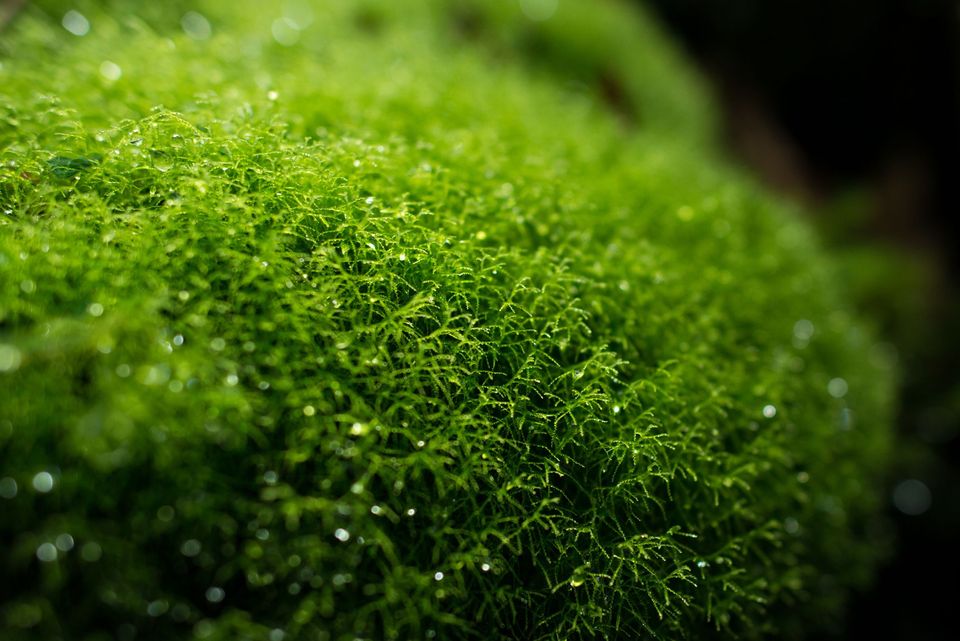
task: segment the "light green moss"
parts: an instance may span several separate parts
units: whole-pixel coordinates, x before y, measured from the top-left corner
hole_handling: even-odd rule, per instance
[[[0,499],[1,630],[5,639],[231,639],[618,638],[789,635],[837,610],[847,589],[866,579],[877,552],[875,481],[887,455],[891,369],[882,350],[848,313],[828,262],[797,215],[712,158],[710,111],[696,81],[646,20],[615,3],[590,11],[570,2],[541,27],[497,3],[315,2],[311,18],[292,47],[278,44],[270,31],[283,6],[253,1],[158,4],[138,18],[125,14],[136,3],[79,4],[92,29],[80,38],[60,26],[67,4],[46,1],[28,9],[5,35],[0,82],[0,476],[16,482],[16,497]],[[181,30],[180,17],[192,9],[209,19],[211,38],[194,40]],[[45,494],[31,484],[45,471],[55,482]],[[604,101],[612,77],[622,94]]]

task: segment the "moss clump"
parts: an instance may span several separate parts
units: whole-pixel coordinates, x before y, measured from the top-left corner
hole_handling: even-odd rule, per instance
[[[867,333],[848,315],[825,258],[797,217],[711,157],[710,116],[696,83],[646,22],[617,4],[586,12],[569,3],[544,24],[490,3],[244,2],[158,3],[138,18],[126,11],[140,3],[35,3],[4,36],[0,73],[0,542],[0,630],[4,639],[562,639],[794,635],[809,613],[835,612],[846,591],[866,577],[875,556],[875,480],[886,456],[891,370]],[[77,10],[90,25],[87,35],[74,36],[60,25],[67,10]],[[606,42],[590,42],[581,33],[610,33]],[[575,59],[562,57],[576,37]]]

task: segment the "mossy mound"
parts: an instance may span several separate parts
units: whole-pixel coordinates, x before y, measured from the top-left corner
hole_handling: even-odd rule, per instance
[[[141,3],[35,3],[5,33],[0,71],[0,552],[0,635],[5,639],[305,640],[466,638],[618,639],[795,634],[811,612],[822,620],[869,571],[876,554],[876,479],[887,455],[892,372],[882,351],[847,312],[827,261],[798,217],[712,157],[711,114],[695,80],[647,21],[617,4],[566,4],[544,23],[492,2],[221,2],[156,2],[137,18],[124,12]],[[553,4],[523,2],[529,15]]]

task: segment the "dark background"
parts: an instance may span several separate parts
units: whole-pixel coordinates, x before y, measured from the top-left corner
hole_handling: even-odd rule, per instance
[[[728,152],[772,187],[806,204],[830,249],[840,257],[855,303],[876,320],[883,337],[897,348],[904,372],[895,467],[887,482],[895,551],[870,590],[855,595],[842,639],[935,641],[960,638],[957,611],[960,601],[960,467],[960,297],[960,231],[958,227],[960,124],[960,3],[955,0],[647,0],[701,64],[722,103]],[[894,487],[904,479],[917,479],[929,487],[932,499],[929,509],[914,517],[899,511],[892,500]]]

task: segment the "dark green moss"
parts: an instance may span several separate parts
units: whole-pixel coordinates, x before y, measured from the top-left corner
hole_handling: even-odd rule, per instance
[[[829,263],[797,215],[712,158],[707,102],[682,64],[642,18],[613,3],[594,13],[567,6],[539,28],[516,11],[471,4],[479,26],[463,36],[463,4],[430,3],[230,3],[169,4],[141,20],[123,12],[128,3],[81,4],[91,32],[77,37],[61,28],[62,3],[29,8],[7,35],[0,73],[0,488],[2,492],[0,624],[4,639],[364,639],[481,638],[564,639],[789,635],[836,612],[847,590],[865,580],[878,553],[875,480],[886,461],[891,371],[887,356],[848,312]],[[628,101],[612,107],[588,80],[611,72],[608,43],[642,63],[615,69]],[[565,43],[583,33],[609,33],[609,43],[578,41],[574,86],[565,81]],[[538,30],[552,44],[530,57],[510,34]],[[209,20],[210,38],[193,23],[178,24],[189,9]]]

